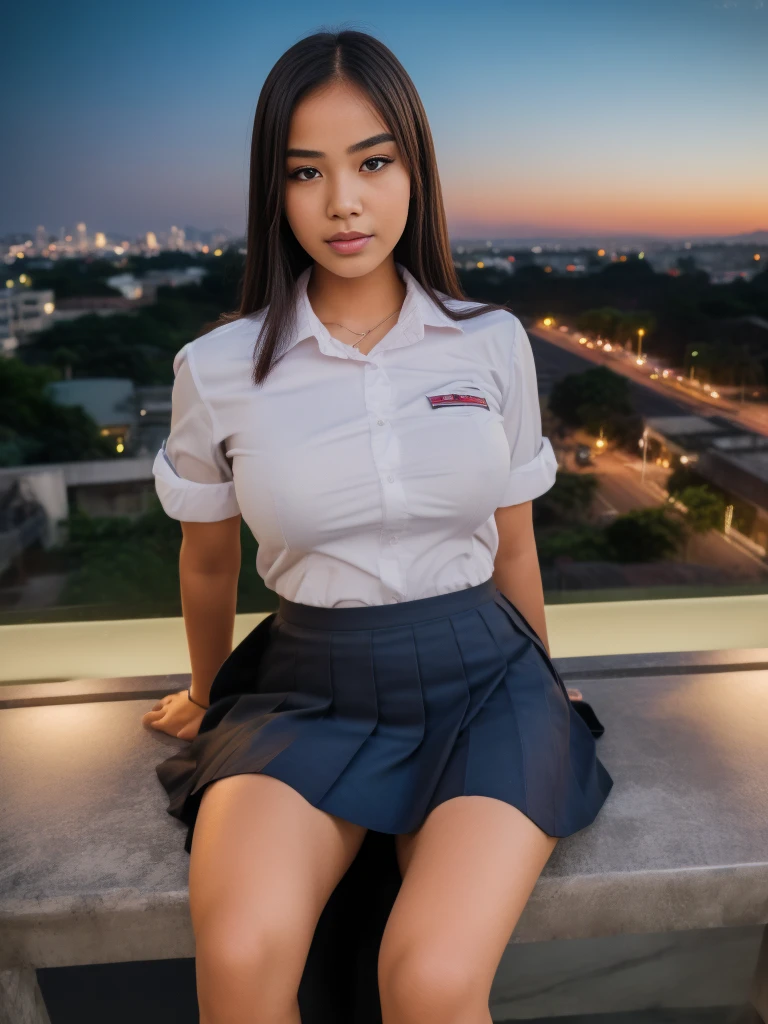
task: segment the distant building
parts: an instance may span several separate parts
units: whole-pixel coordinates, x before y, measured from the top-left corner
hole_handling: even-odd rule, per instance
[[[43,330],[50,326],[55,307],[53,290],[35,290],[23,286],[4,289],[0,301],[0,320],[5,322],[5,326],[0,322],[0,337],[15,338],[18,344],[24,344],[32,333]],[[17,345],[4,343],[4,350],[9,351]]]
[[[730,496],[732,500],[741,502],[751,510],[746,536],[759,553],[765,554],[768,549],[768,438],[736,427],[720,417],[703,417],[692,415],[682,415],[646,419],[650,455],[668,461],[672,468],[682,465],[689,466],[699,475]]]
[[[10,289],[4,289],[0,294],[0,352],[7,354],[11,353],[18,345],[18,341],[13,332],[13,306]]]
[[[48,385],[48,392],[56,403],[68,406],[81,406],[100,428],[103,436],[113,437],[118,451],[124,450],[129,443],[139,418],[134,385],[130,379],[120,378],[85,378],[53,382]]]
[[[184,230],[173,225],[170,230],[168,241],[168,248],[172,250],[183,250],[185,245],[186,238]]]

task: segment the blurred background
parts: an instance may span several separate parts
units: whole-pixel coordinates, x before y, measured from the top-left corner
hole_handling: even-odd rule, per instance
[[[557,484],[535,503],[537,536],[548,603],[768,591],[768,135],[765,131],[768,11],[762,0],[490,0],[481,6],[296,2],[273,9],[259,3],[85,3],[14,5],[3,13],[7,94],[3,105],[0,236],[0,624],[179,614],[177,560],[180,526],[163,513],[154,494],[151,462],[169,428],[173,354],[221,312],[235,308],[243,260],[250,128],[261,83],[277,57],[299,37],[320,28],[352,27],[378,35],[400,57],[422,95],[435,137],[457,270],[468,297],[507,303],[528,329],[537,362],[543,418],[561,464]],[[255,542],[245,528],[239,610],[258,613],[276,605],[254,571]]]

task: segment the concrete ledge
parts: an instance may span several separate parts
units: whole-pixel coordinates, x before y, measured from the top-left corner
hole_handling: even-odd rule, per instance
[[[578,657],[688,651],[728,651],[764,647],[768,641],[768,594],[762,595],[547,605],[546,612],[552,652],[557,657]],[[77,678],[127,677],[190,672],[184,621],[179,617],[13,625],[0,627],[0,647],[3,651],[0,682],[44,681]],[[267,613],[237,615],[235,626],[235,644],[256,626]]]
[[[512,938],[512,943],[766,924],[768,918],[768,672],[764,650],[650,659],[643,675],[627,678],[624,658],[611,675],[608,659],[590,659],[568,666],[606,727],[597,751],[616,782],[595,824],[557,844]],[[0,964],[0,968],[53,966],[192,955],[192,937],[187,914],[188,855],[183,850],[184,827],[166,813],[166,797],[153,767],[184,743],[141,727],[140,718],[154,700],[155,688],[177,688],[178,680],[160,676],[149,680],[119,680],[110,694],[108,681],[73,681],[67,703],[20,703],[0,711]],[[39,687],[7,687],[11,700],[25,700],[20,691]]]

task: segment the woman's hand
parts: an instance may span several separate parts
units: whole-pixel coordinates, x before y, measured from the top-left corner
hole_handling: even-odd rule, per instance
[[[142,724],[175,737],[190,740],[197,735],[205,710],[188,699],[187,689],[168,695],[157,702],[142,718]]]

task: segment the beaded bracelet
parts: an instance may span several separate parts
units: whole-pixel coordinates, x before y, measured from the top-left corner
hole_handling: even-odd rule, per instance
[[[196,701],[191,697],[191,691],[190,693],[191,688],[187,688],[188,699],[199,707],[206,710],[208,709],[209,705],[203,705]]]

